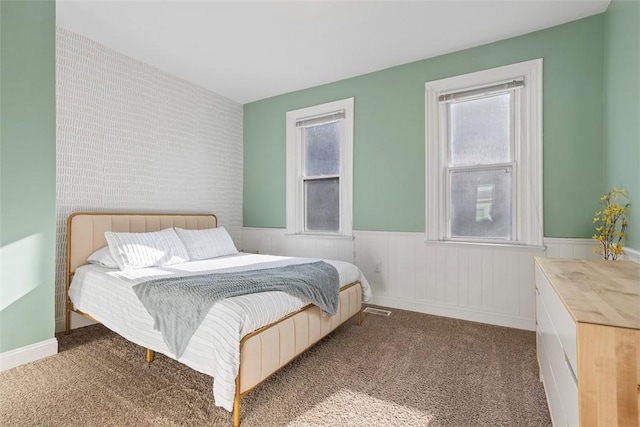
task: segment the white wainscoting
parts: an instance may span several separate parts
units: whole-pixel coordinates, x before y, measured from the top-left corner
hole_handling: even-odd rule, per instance
[[[411,310],[425,313],[523,329],[534,330],[534,317],[533,256],[543,256],[543,250],[506,247],[425,243],[424,233],[358,232],[355,240],[356,252],[356,262],[373,286],[374,303],[390,307]],[[380,271],[376,272],[377,264],[381,265]]]
[[[287,236],[284,229],[243,228],[244,250],[270,254],[335,259],[352,262],[360,268],[371,285],[374,296],[373,304],[527,330],[535,330],[533,258],[537,256],[572,258],[598,258],[592,251],[595,242],[589,239],[569,239],[545,238],[546,249],[425,243],[424,233],[354,231],[354,240],[322,238],[304,236]]]
[[[338,237],[308,236],[298,235],[286,235],[285,229],[267,228],[250,228],[244,227],[242,231],[242,237],[243,247],[238,249],[248,252],[255,252],[273,255],[319,258],[341,260],[354,263],[354,239]]]
[[[577,258],[596,259],[600,256],[592,251],[597,245],[595,241],[587,238],[583,239],[579,238],[552,238],[546,237],[544,241],[546,248],[546,256],[554,258]]]
[[[97,322],[89,319],[77,313],[71,313],[70,329],[75,329],[84,327],[92,325],[97,323]],[[64,317],[60,320],[56,320],[56,330],[55,328],[56,333],[60,333],[65,331],[65,321]]]
[[[598,246],[595,241],[591,239],[569,238],[545,238],[546,256],[556,258],[576,258],[599,259],[600,255],[592,251]],[[640,251],[630,248],[624,247],[623,254],[620,259],[640,263]]]
[[[624,255],[623,259],[632,261],[638,263],[640,263],[640,251],[634,249],[628,248],[623,248],[623,255]]]

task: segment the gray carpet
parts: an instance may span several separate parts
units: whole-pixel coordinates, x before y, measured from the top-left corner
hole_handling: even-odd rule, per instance
[[[389,318],[366,314],[361,327],[351,320],[241,400],[242,426],[549,426],[550,422],[543,388],[538,379],[534,333],[397,310]],[[213,405],[210,378],[161,355],[150,365],[144,361],[144,349],[127,341],[100,325],[73,330],[70,336],[59,335],[59,355],[0,373],[0,425],[8,426],[232,426],[231,414]]]

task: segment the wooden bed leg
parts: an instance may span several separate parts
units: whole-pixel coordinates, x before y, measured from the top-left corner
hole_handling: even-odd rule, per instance
[[[154,358],[154,351],[150,349],[146,349],[146,361],[149,363],[153,362]]]
[[[362,315],[362,308],[358,313],[357,325],[362,325],[363,316]]]
[[[69,335],[70,333],[70,320],[71,314],[69,309],[67,307],[66,311],[65,320],[65,335]]]
[[[240,397],[239,393],[236,393],[234,400],[234,404],[233,417],[234,418],[233,422],[233,426],[235,427],[239,427],[240,425]]]

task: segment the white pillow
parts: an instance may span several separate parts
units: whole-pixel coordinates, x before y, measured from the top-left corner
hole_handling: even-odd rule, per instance
[[[99,249],[90,255],[87,260],[89,263],[99,265],[104,267],[117,269],[119,266],[118,264],[112,256],[109,248],[110,247],[106,246],[100,249]]]
[[[213,258],[228,255],[237,254],[238,251],[226,229],[222,226],[217,228],[194,230],[175,228],[176,232],[184,244],[191,260],[200,260]]]
[[[188,254],[182,242],[172,227],[164,230],[156,232],[139,233],[105,232],[105,237],[109,246],[110,252],[117,263],[121,270],[134,269],[156,266],[162,266],[188,262],[189,258]]]

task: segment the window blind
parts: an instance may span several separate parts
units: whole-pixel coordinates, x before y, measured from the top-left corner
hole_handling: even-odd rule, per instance
[[[446,102],[478,95],[484,95],[496,92],[512,89],[516,89],[524,87],[524,79],[517,79],[512,81],[484,87],[473,89],[440,94],[438,98],[439,102]]]
[[[305,127],[317,125],[342,120],[345,118],[345,110],[341,110],[336,112],[319,116],[312,117],[296,120],[296,127]]]

